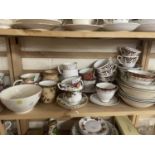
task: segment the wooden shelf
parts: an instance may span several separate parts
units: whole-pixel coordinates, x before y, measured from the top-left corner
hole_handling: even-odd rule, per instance
[[[155,32],[122,32],[124,31],[115,32],[97,31],[93,32],[75,31],[37,31],[31,30],[13,29],[0,29],[0,36],[24,36],[31,37],[29,36],[36,37],[56,37],[61,38],[65,37],[70,38],[139,38],[154,39],[155,37]]]
[[[47,105],[43,104],[38,104],[34,109],[34,110],[26,114],[21,114],[23,115],[16,114],[6,109],[2,112],[0,114],[0,120],[4,120],[29,119],[38,119],[55,118],[59,119],[69,117],[75,117],[94,116],[116,116],[135,115],[151,115],[155,114],[155,106],[148,108],[141,109],[132,107],[122,103],[116,106],[110,107],[104,107],[89,103],[88,104],[88,105],[80,109],[74,110],[67,110],[62,108],[55,104],[51,104]]]

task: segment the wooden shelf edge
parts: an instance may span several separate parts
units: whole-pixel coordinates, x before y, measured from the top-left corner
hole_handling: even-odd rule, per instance
[[[56,37],[61,38],[65,37],[70,38],[140,38],[138,39],[143,38],[151,39],[155,38],[155,32],[134,32],[116,31],[118,32],[96,31],[91,32],[85,31],[61,31],[36,31],[32,30],[14,29],[0,29],[0,36],[14,36],[37,37]]]
[[[104,107],[100,106],[90,103],[89,102],[86,106],[80,109],[74,110],[67,110],[62,108],[55,104],[51,104],[47,105],[43,104],[38,104],[34,109],[34,110],[26,114],[20,114],[22,115],[16,114],[6,109],[0,113],[0,120],[12,120],[21,119],[19,120],[28,119],[41,119],[54,118],[58,119],[65,118],[82,117],[87,116],[102,116],[100,117],[109,116],[118,116],[137,115],[151,115],[155,114],[155,106],[143,109],[142,109],[131,107],[123,103],[120,104],[112,107]]]

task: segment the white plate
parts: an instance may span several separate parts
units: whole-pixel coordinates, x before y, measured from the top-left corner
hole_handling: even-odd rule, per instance
[[[103,27],[104,30],[109,31],[133,31],[141,24],[135,23],[114,23],[110,24],[105,24]]]
[[[118,132],[115,126],[109,122],[107,121],[106,121],[110,129],[110,132],[106,135],[118,135]],[[81,134],[78,128],[78,123],[75,123],[72,128],[71,130],[71,134],[74,135],[81,135]]]
[[[72,110],[77,109],[84,107],[87,103],[88,101],[88,97],[84,94],[82,94],[82,98],[80,102],[78,104],[74,105],[69,105],[71,104],[67,102],[64,98],[64,93],[62,93],[58,95],[57,98],[57,104],[66,109]]]
[[[97,96],[96,92],[94,95],[93,93],[90,97],[90,101],[95,104],[102,106],[114,106],[119,104],[119,102],[118,98],[114,96],[109,102],[101,102]]]
[[[137,31],[141,31],[150,32],[154,32],[155,30],[155,23],[149,23],[147,24],[142,24],[135,30]]]
[[[22,29],[38,30],[44,31],[47,30],[51,30],[58,27],[58,25],[59,27],[61,23],[59,21],[45,20],[19,20],[15,22],[16,23],[12,25],[13,28]]]
[[[100,118],[87,117],[83,117],[85,118],[80,119],[79,124],[79,130],[81,134],[86,135],[97,135],[95,134],[102,135],[106,135],[108,134],[110,129],[107,123],[104,119]]]
[[[102,26],[98,25],[79,25],[71,24],[67,24],[62,26],[65,30],[80,31],[93,31],[98,30],[102,28]]]

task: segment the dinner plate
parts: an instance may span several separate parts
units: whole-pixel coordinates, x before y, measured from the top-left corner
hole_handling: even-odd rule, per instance
[[[109,102],[101,102],[98,97],[96,93],[94,95],[93,93],[90,97],[90,101],[95,104],[102,106],[114,106],[119,104],[119,102],[118,98],[114,96]]]
[[[141,24],[135,23],[114,23],[110,24],[104,24],[103,26],[103,30],[110,31],[133,31]]]
[[[98,30],[102,28],[102,26],[98,25],[82,25],[78,24],[80,25],[72,24],[66,24],[61,27],[66,30],[77,31],[93,31]]]
[[[23,29],[38,30],[43,31],[47,30],[51,30],[56,28],[60,26],[61,22],[60,21],[44,20],[18,20],[11,26],[14,28],[19,29]]]
[[[135,30],[137,31],[141,31],[150,32],[154,32],[155,30],[155,23],[148,23],[146,24],[142,24]]]

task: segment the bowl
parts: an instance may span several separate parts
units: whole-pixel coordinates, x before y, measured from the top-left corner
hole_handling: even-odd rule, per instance
[[[120,81],[118,83],[120,88],[124,91],[122,92],[126,92],[124,93],[127,94],[127,95],[137,99],[144,100],[142,99],[147,100],[155,99],[155,90],[149,90],[138,88],[132,87],[127,85]]]
[[[37,103],[41,96],[42,88],[40,86],[31,84],[23,84],[21,85],[13,86],[8,88],[4,90],[0,93],[0,97],[2,104],[3,104],[10,110],[16,113],[23,114],[21,113],[26,113],[32,110]]]
[[[129,105],[133,107],[140,108],[146,108],[151,106],[155,104],[155,101],[154,103],[152,102],[148,102],[150,101],[146,102],[146,100],[144,103],[143,100],[139,101],[132,98],[126,95],[123,95],[125,94],[120,91],[119,92],[119,95],[124,102]]]
[[[155,79],[155,74],[148,71],[140,70],[128,70],[127,73],[128,79],[129,81],[144,85],[148,85],[152,83]]]

